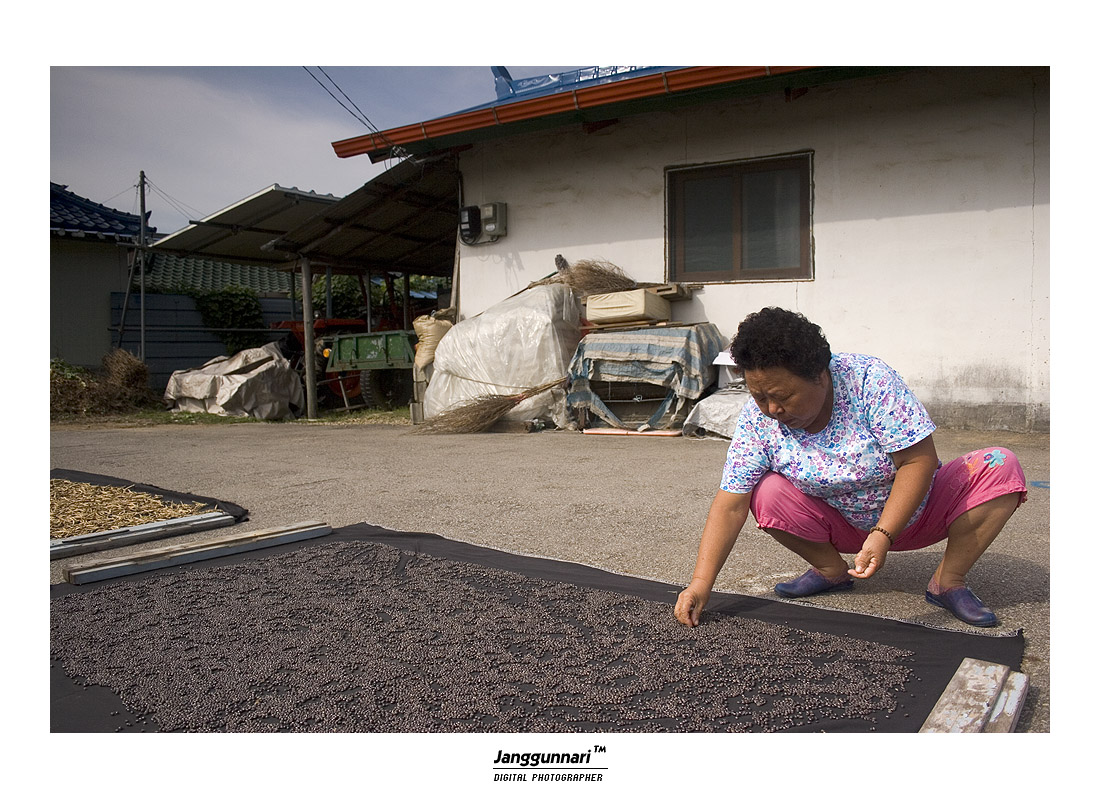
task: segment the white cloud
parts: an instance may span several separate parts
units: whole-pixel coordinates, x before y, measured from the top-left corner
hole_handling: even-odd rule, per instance
[[[363,167],[342,162],[333,153],[330,142],[362,131],[348,115],[347,122],[317,115],[300,106],[282,102],[280,96],[247,93],[238,87],[224,87],[187,75],[166,74],[158,69],[53,69],[51,92],[51,180],[69,185],[72,191],[102,203],[137,182],[140,170],[160,189],[203,217],[273,183],[337,194],[348,193],[366,180]],[[159,197],[147,196],[147,207],[153,210],[152,223],[165,233],[182,227],[187,220]],[[125,211],[133,210],[131,194],[108,204]]]
[[[152,223],[163,234],[180,229],[191,218],[206,216],[274,183],[343,196],[386,168],[363,157],[337,159],[330,143],[366,132],[367,128],[334,100],[300,67],[189,68],[147,67],[56,67],[51,69],[51,180],[68,185],[71,191],[123,211],[137,212],[136,187],[140,170],[161,191],[190,209],[180,212],[155,192],[146,193]],[[374,125],[383,129],[437,117],[489,101],[496,96],[488,67],[325,67]],[[510,67],[516,77],[560,71],[562,67]]]

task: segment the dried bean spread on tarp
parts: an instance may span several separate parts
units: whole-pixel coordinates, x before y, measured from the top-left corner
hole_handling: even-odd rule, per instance
[[[671,617],[676,587],[611,574],[573,564],[521,557],[425,535],[398,533],[363,525],[309,543],[85,587],[56,587],[51,604],[51,656],[79,684],[105,685],[119,698],[121,711],[148,729],[187,731],[492,731],[496,732],[663,731],[917,730],[964,654],[1018,666],[1023,637],[977,636],[733,595],[716,596],[703,626],[688,630]],[[116,720],[81,707],[81,691],[54,694],[53,729],[108,730]]]

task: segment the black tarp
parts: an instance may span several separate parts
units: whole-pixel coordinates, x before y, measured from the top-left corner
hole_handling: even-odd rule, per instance
[[[50,478],[69,481],[75,483],[84,483],[97,486],[106,486],[126,488],[156,497],[166,502],[179,503],[203,503],[212,511],[216,510],[232,516],[237,523],[245,521],[249,512],[241,506],[226,501],[163,489],[158,487],[104,475],[64,469],[51,469]]]
[[[700,627],[690,630],[673,621],[671,609],[680,587],[616,574],[573,563],[516,555],[427,534],[401,533],[361,523],[315,540],[84,586],[56,585],[51,588],[51,731],[217,730],[244,731],[598,731],[917,731],[965,656],[1019,668],[1024,644],[1022,631],[974,634],[754,597],[715,593]]]

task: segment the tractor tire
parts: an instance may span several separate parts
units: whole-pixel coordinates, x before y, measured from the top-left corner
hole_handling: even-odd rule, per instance
[[[413,388],[412,369],[383,369],[379,370],[362,370],[360,377],[364,402],[371,407],[391,409],[409,405],[413,397]]]

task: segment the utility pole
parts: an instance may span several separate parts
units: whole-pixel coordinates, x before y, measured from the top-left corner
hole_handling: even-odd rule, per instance
[[[139,172],[140,220],[138,257],[140,261],[140,333],[139,358],[144,364],[145,360],[145,265],[146,230],[145,180],[145,174],[143,170]]]

